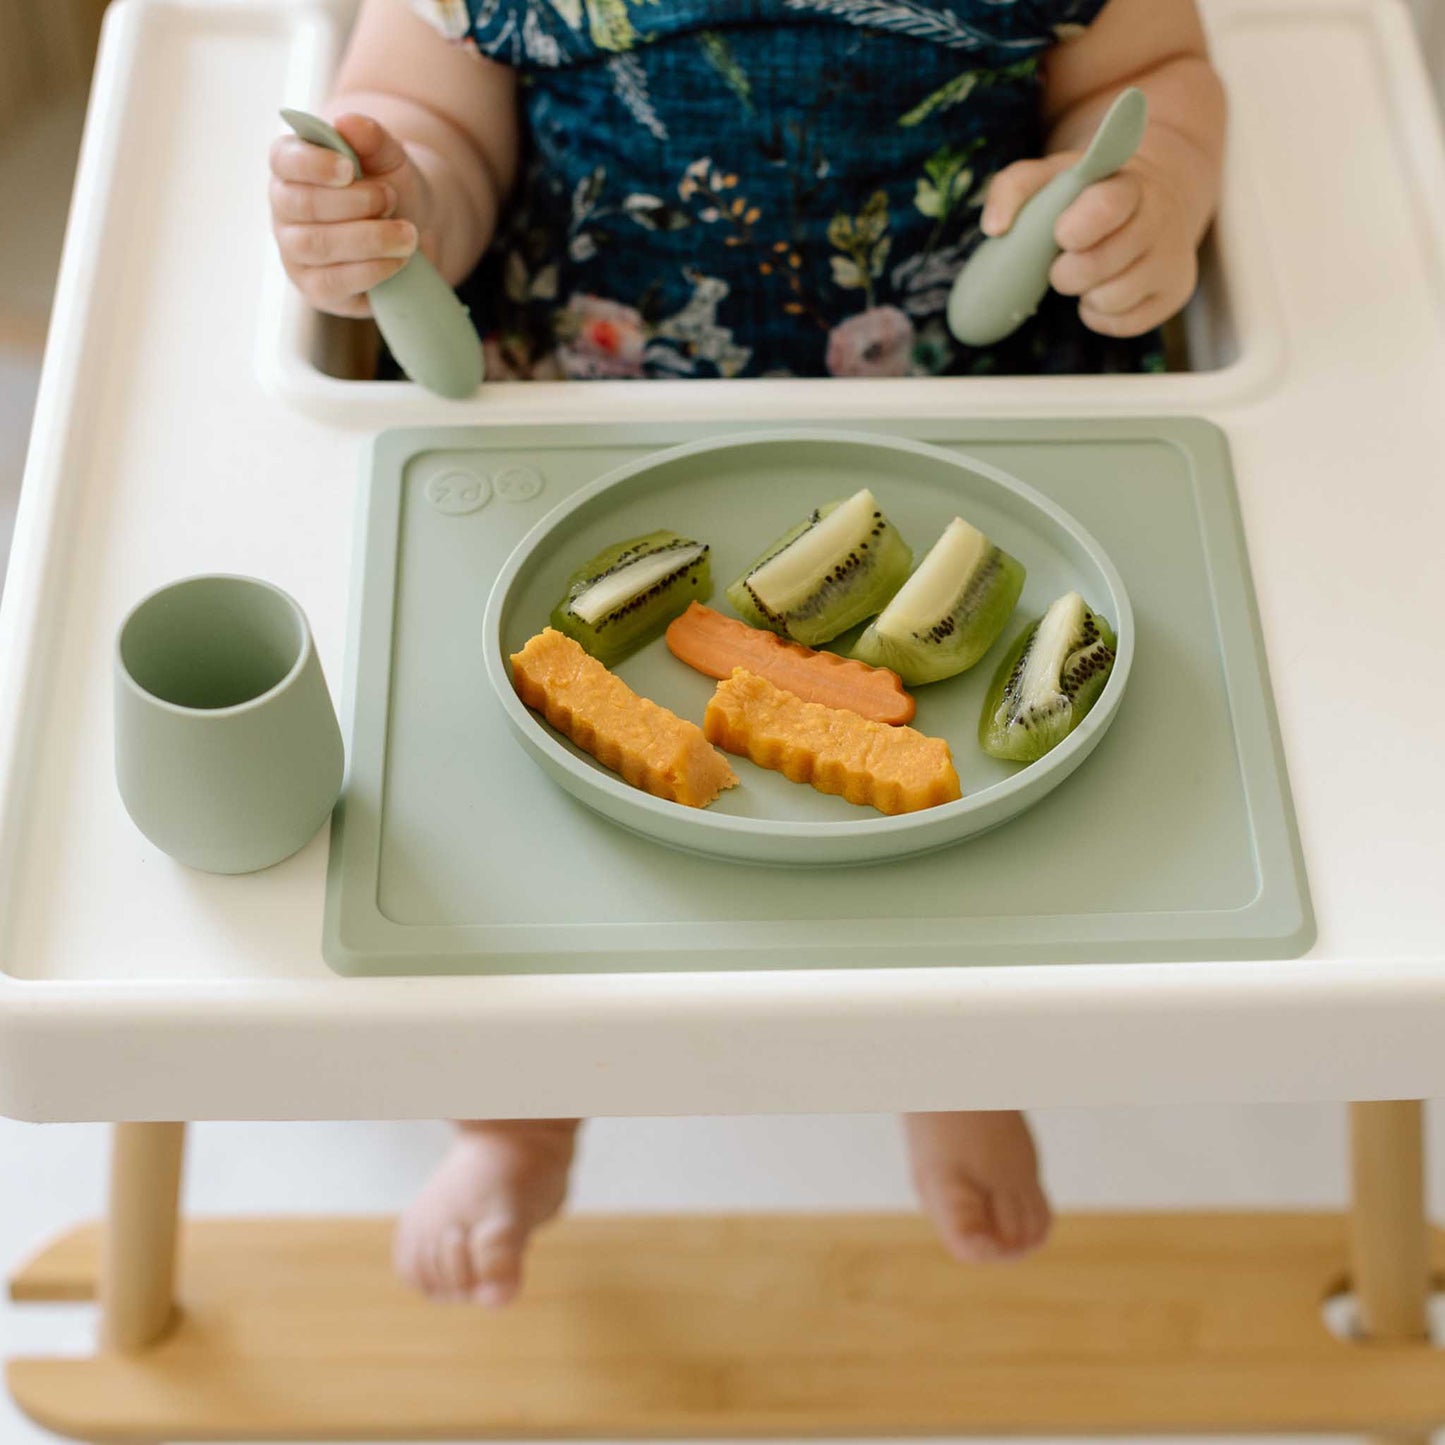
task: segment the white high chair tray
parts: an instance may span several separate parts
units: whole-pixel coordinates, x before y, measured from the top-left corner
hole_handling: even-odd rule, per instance
[[[1190,335],[1200,371],[1159,377],[490,386],[470,403],[442,403],[409,388],[324,377],[309,364],[319,328],[285,287],[265,226],[264,156],[280,104],[316,104],[344,29],[344,6],[270,0],[120,0],[107,20],[0,627],[0,1111],[22,1118],[371,1117],[848,1110],[1251,1098],[1420,1097],[1445,1091],[1445,791],[1441,455],[1445,455],[1445,153],[1403,7],[1390,0],[1205,0],[1233,108],[1226,204]],[[1305,959],[877,970],[340,979],[320,952],[326,838],[266,875],[230,879],[190,873],[148,847],[125,816],[112,782],[109,660],[115,625],[132,600],[168,578],[208,569],[256,573],[290,590],[308,611],[332,687],[340,693],[354,488],[369,435],[390,425],[832,419],[1205,415],[1228,433],[1319,936]]]

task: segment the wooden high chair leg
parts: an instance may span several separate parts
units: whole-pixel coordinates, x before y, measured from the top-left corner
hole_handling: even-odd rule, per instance
[[[179,1202],[185,1131],[184,1123],[121,1123],[113,1127],[109,1209],[105,1225],[99,1288],[102,1347],[121,1354],[138,1353],[167,1334],[174,1317],[174,1282]]]
[[[1352,1278],[1361,1337],[1381,1342],[1422,1341],[1429,1337],[1428,1306],[1431,1286],[1423,1156],[1423,1106],[1418,1100],[1351,1104],[1353,1203],[1351,1213]],[[1430,1445],[1432,1431],[1382,1433],[1372,1437],[1375,1445]]]

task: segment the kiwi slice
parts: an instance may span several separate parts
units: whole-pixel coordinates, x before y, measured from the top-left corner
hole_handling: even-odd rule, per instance
[[[565,595],[551,614],[552,627],[577,641],[593,657],[609,666],[657,636],[695,600],[706,601],[711,592],[709,545],[663,530],[615,544],[583,564],[569,579]]]
[[[954,676],[973,666],[995,642],[1015,607],[1026,576],[1023,565],[989,541],[986,536],[961,518],[954,518],[917,569],[855,644],[851,656],[868,664],[891,669],[912,687]]]
[[[1036,761],[1068,736],[1089,712],[1105,686],[1116,655],[1117,638],[1106,621],[1088,608],[1079,593],[1071,592],[1054,601],[1041,619],[1022,632],[1003,660],[993,680],[980,721],[979,738],[985,751],[996,758],[1025,762]]]
[[[728,599],[744,620],[812,647],[824,643],[880,611],[907,579],[913,553],[881,510],[866,487],[851,497],[828,504],[777,540],[727,591]]]

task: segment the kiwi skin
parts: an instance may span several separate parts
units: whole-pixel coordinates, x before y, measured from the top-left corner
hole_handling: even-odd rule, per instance
[[[1087,715],[1107,685],[1117,651],[1117,636],[1102,616],[1086,608],[1086,619],[1092,619],[1105,652],[1088,663],[1066,705],[1046,717],[1029,723],[1009,723],[1005,692],[1043,618],[1037,619],[1020,632],[1002,659],[992,681],[980,716],[979,741],[985,753],[1002,760],[1029,763],[1037,761],[1071,734]]]
[[[931,641],[893,640],[871,626],[858,640],[849,655],[870,665],[888,668],[898,673],[906,686],[921,686],[951,678],[975,666],[994,645],[1014,610],[1026,579],[1025,567],[1013,557],[995,546],[990,550],[991,591],[966,628],[955,631],[950,622],[940,621],[935,630],[945,629],[942,636]]]
[[[874,549],[861,582],[854,585],[849,594],[823,609],[793,611],[782,617],[763,608],[748,585],[752,576],[850,498],[842,498],[820,507],[772,543],[724,593],[743,621],[810,647],[819,647],[881,611],[906,580],[912,565],[912,552],[894,524],[875,506],[873,527],[864,549],[871,543]],[[848,562],[858,562],[857,554],[851,554]],[[832,586],[832,579],[824,579],[823,587]]]
[[[551,615],[549,625],[575,641],[605,666],[611,667],[647,643],[660,636],[672,620],[686,610],[692,601],[706,602],[712,594],[711,548],[671,531],[661,530],[614,544],[587,561],[569,577],[564,594]],[[595,581],[633,558],[672,546],[703,545],[703,553],[688,566],[655,585],[646,596],[632,600],[621,615],[609,617],[594,625],[583,621],[569,610],[570,603]]]

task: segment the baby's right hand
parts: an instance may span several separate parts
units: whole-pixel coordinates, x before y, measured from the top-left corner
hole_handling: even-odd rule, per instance
[[[426,180],[399,141],[372,118],[351,113],[338,118],[335,125],[360,158],[364,175],[356,181],[350,159],[294,136],[279,137],[270,150],[270,200],[274,232],[286,272],[313,307],[340,316],[356,317],[370,314],[365,292],[400,269],[416,249],[430,203]]]

